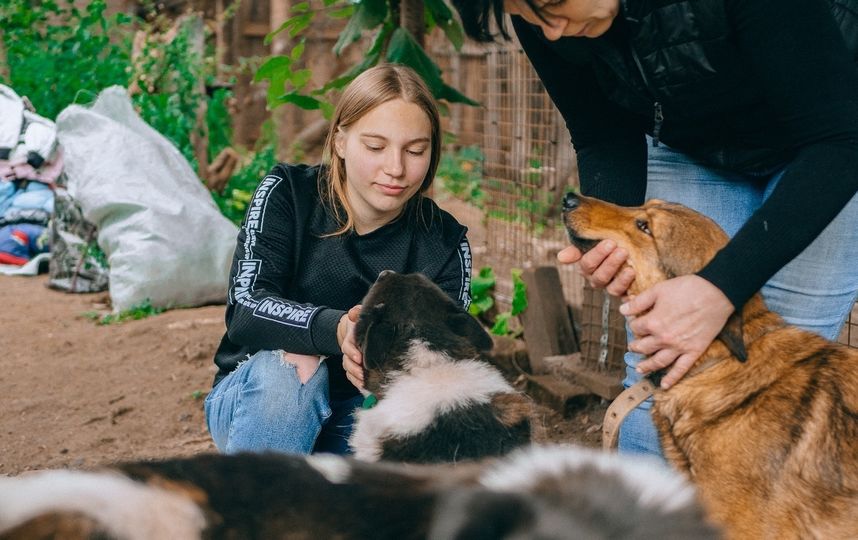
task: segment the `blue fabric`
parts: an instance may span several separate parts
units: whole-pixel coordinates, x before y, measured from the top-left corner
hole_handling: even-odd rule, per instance
[[[14,182],[4,181],[0,181],[0,216],[2,216],[12,203],[13,197],[16,191],[16,186]]]
[[[761,291],[767,306],[779,314],[789,323],[819,334],[831,340],[837,339],[858,294],[858,196],[855,196],[835,219],[811,245],[767,282]],[[655,198],[684,204],[712,218],[732,237],[748,218],[766,199],[780,180],[783,169],[761,176],[741,175],[707,167],[662,144],[649,150],[647,199]],[[650,415],[651,401],[647,401],[627,417],[620,429],[618,448],[620,452],[662,455],[661,449]],[[628,387],[641,379],[634,369],[641,359],[640,355],[628,352],[625,356],[626,374],[623,384]]]
[[[23,223],[19,224],[7,225],[0,228],[0,254],[6,254],[16,258],[29,259],[38,254],[47,251],[48,247],[46,243],[40,242],[40,238],[46,229],[44,226]],[[0,262],[6,262],[1,259]]]
[[[218,449],[223,453],[232,454],[245,451],[256,452],[270,451],[301,454],[320,452],[343,454],[349,453],[348,441],[354,420],[353,414],[364,399],[359,395],[342,401],[329,400],[328,369],[325,361],[304,385],[299,380],[295,366],[281,360],[281,351],[262,351],[258,352],[222,379],[212,390],[205,400],[205,409],[208,428]]]

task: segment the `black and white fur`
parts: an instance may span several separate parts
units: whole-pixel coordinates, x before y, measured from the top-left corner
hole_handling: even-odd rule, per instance
[[[484,359],[483,354],[492,348],[493,341],[476,319],[463,310],[429,279],[419,274],[400,274],[385,270],[379,277],[366,296],[356,328],[356,339],[363,353],[366,389],[378,396],[378,404],[372,409],[358,411],[350,444],[357,458],[370,461],[389,460],[425,463],[455,461],[502,455],[530,441],[530,400],[512,388],[499,371]]]
[[[632,463],[615,455],[568,446],[523,448],[503,458],[458,464],[418,465],[367,462],[338,456],[256,455],[207,455],[157,462],[124,464],[108,470],[90,472],[58,470],[0,479],[0,540],[111,538],[123,540],[246,538],[315,539],[319,538],[401,540],[428,538],[432,540],[466,539],[553,540],[590,539],[717,539],[716,531],[705,521],[690,484],[657,460]]]

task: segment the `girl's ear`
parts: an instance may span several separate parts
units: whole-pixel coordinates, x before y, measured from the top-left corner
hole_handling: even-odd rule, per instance
[[[334,139],[334,149],[337,155],[340,159],[344,159],[344,155],[345,133],[342,127],[338,127],[335,134]]]

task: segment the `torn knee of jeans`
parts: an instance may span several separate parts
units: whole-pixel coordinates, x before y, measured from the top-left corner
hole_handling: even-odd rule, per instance
[[[301,384],[306,384],[313,376],[317,372],[321,362],[321,357],[317,355],[305,355],[285,352],[281,350],[281,363],[284,365],[290,365],[295,367],[297,376]]]

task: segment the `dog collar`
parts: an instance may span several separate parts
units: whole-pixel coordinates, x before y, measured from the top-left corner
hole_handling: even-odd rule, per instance
[[[370,393],[366,395],[362,404],[362,409],[370,409],[374,407],[378,402],[377,398],[374,394]]]

